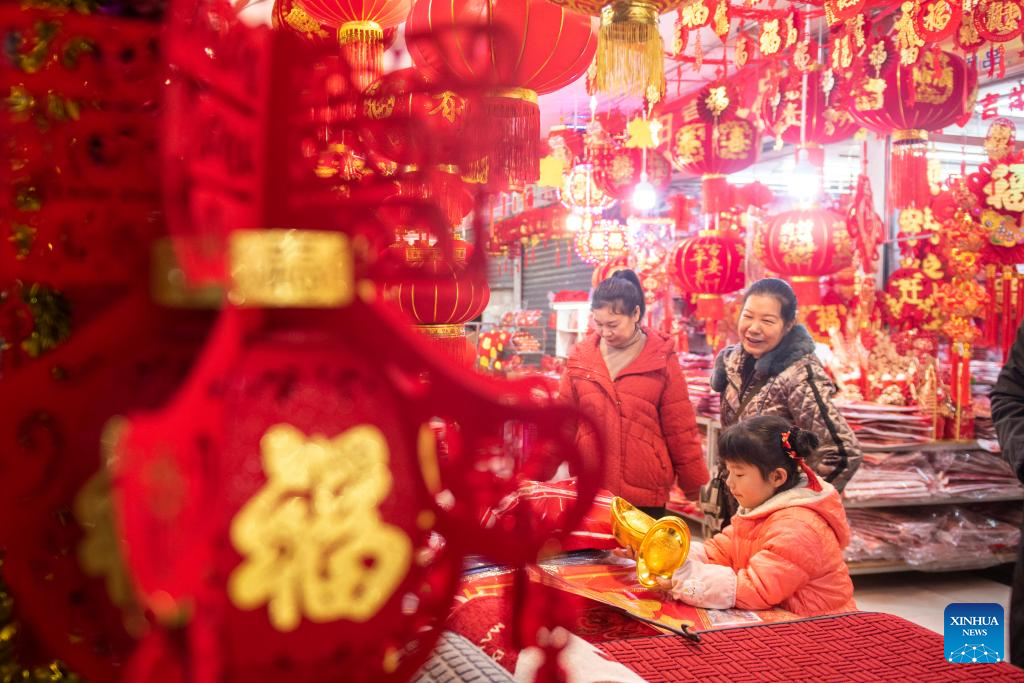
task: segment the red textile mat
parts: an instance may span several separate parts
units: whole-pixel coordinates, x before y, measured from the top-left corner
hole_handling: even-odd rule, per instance
[[[871,683],[878,681],[913,681],[919,683],[974,681],[1024,681],[1024,672],[1008,664],[954,664],[944,660],[943,636],[898,617],[886,614],[862,612],[783,623],[749,626],[704,633],[699,645],[678,637],[664,636],[639,638],[603,643],[599,646],[611,659],[627,666],[650,683],[670,683],[686,681],[727,681],[731,683],[781,681],[845,681]]]

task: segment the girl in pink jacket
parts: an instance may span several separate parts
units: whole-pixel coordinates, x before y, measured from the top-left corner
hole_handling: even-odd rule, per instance
[[[817,476],[809,464],[819,441],[813,433],[797,429],[785,418],[764,415],[743,421],[724,431],[719,440],[719,456],[728,471],[728,488],[739,504],[739,512],[725,530],[703,544],[693,543],[687,563],[664,586],[675,598],[695,606],[721,609],[733,607],[758,610],[778,607],[805,617],[856,610],[851,579],[841,551],[850,541],[849,525],[837,490]]]

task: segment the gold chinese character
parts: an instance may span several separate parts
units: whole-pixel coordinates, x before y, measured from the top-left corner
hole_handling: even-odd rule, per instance
[[[988,31],[996,35],[1010,34],[1017,31],[1021,18],[1021,7],[1015,2],[1000,0],[996,0],[987,4],[985,18],[985,25]]]
[[[837,70],[843,70],[851,67],[853,60],[853,52],[851,48],[851,37],[848,35],[844,35],[836,39],[831,56],[831,61],[832,69]]]
[[[779,231],[780,248],[783,253],[783,261],[788,264],[795,265],[805,265],[812,262],[816,249],[812,233],[815,224],[811,220],[784,222]]]
[[[683,164],[697,163],[704,159],[704,144],[706,132],[703,124],[698,123],[681,126],[676,135],[675,155],[678,163]]]
[[[765,22],[762,26],[762,30],[760,35],[759,48],[762,55],[768,56],[776,54],[781,48],[782,40],[779,34],[779,19],[773,19]]]
[[[270,623],[279,631],[293,631],[304,617],[317,624],[342,619],[363,623],[375,616],[408,572],[413,545],[403,530],[381,520],[379,506],[392,487],[387,440],[381,430],[371,425],[358,425],[333,438],[306,435],[288,424],[278,424],[267,430],[260,442],[266,483],[235,516],[230,527],[230,542],[243,559],[228,580],[228,595],[238,609],[249,610],[267,604]]]
[[[936,0],[927,5],[927,9],[922,19],[922,23],[927,30],[933,32],[940,32],[946,28],[952,18],[952,13],[946,0]]]
[[[681,21],[684,26],[690,29],[702,27],[707,23],[710,11],[703,0],[698,1],[683,8],[681,16]]]
[[[923,276],[919,273],[915,272],[913,275],[895,280],[894,284],[899,293],[896,299],[898,306],[902,309],[906,307],[921,308],[923,303],[921,296],[923,292]]]
[[[895,32],[895,43],[900,52],[901,64],[908,65],[916,63],[920,48],[926,43],[917,33],[912,18],[915,5],[914,1],[908,1],[901,4],[902,13],[899,19],[894,23],[893,28]]]
[[[1014,129],[1012,125],[1008,125],[1000,120],[993,123],[990,127],[985,139],[984,148],[992,160],[997,161],[1007,156],[1012,150],[1015,143],[1014,137]]]
[[[743,159],[747,157],[752,145],[751,135],[747,124],[742,121],[729,121],[719,125],[718,156],[723,159]]]
[[[373,119],[382,119],[392,117],[396,103],[396,99],[392,94],[381,98],[369,98],[364,101],[364,112],[367,117]]]
[[[867,79],[863,84],[863,89],[855,96],[855,106],[860,111],[875,111],[882,108],[884,103],[884,93],[886,86],[885,79],[875,78],[877,79]]]
[[[940,52],[939,57],[940,67],[936,73],[932,59],[924,60],[925,64],[915,64],[912,68],[916,100],[923,103],[934,104],[941,104],[946,102],[953,93],[953,70],[948,56]]]
[[[466,100],[452,91],[445,91],[432,97],[437,101],[437,106],[428,111],[428,115],[434,115],[440,113],[442,117],[450,123],[454,123],[455,119],[464,113],[466,106]]]
[[[1005,164],[998,164],[992,171],[990,182],[983,187],[983,191],[986,196],[986,204],[996,209],[1015,212],[1024,211],[1024,177],[1018,173],[1010,170],[1009,166]]]
[[[609,173],[612,180],[615,185],[623,185],[628,183],[633,179],[635,172],[635,168],[633,163],[629,156],[625,154],[619,154],[614,157]]]

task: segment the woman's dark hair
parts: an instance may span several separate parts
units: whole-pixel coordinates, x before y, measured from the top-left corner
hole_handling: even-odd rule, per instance
[[[787,480],[777,491],[784,491],[797,485],[800,471],[798,462],[789,456],[782,443],[782,433],[790,431],[789,443],[800,457],[813,466],[819,441],[816,435],[811,432],[797,428],[787,419],[776,416],[760,416],[741,421],[723,431],[718,440],[719,459],[723,462],[745,463],[756,467],[764,479],[777,468],[783,468],[788,474]]]
[[[784,280],[777,278],[764,278],[753,283],[747,290],[744,297],[744,304],[750,296],[756,295],[773,297],[779,302],[784,323],[788,324],[794,321],[796,317],[797,299],[792,287]]]
[[[615,272],[607,279],[599,283],[592,296],[591,309],[596,310],[609,305],[616,313],[631,315],[635,309],[639,307],[641,319],[645,313],[645,304],[642,286],[636,273],[629,269],[623,269]]]

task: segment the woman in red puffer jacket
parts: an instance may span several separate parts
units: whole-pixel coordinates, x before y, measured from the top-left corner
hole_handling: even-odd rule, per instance
[[[603,487],[656,517],[662,515],[674,481],[694,500],[700,488],[709,478],[700,442],[693,408],[671,339],[657,330],[643,328],[640,323],[646,308],[639,279],[632,270],[620,270],[597,286],[591,302],[595,330],[571,349],[559,389],[560,399],[574,403],[591,421],[579,421],[575,442],[585,457],[601,457],[597,428],[603,430]]]

